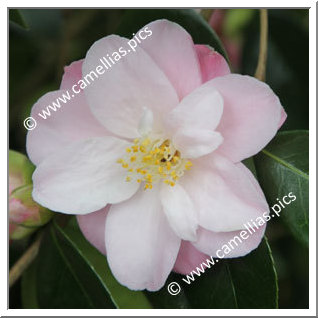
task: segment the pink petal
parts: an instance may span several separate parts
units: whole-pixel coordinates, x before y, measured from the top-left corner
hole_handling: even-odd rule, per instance
[[[129,200],[112,206],[106,219],[106,246],[108,262],[114,275],[119,282],[131,289],[136,290],[147,289],[151,291],[159,290],[164,284],[176,260],[180,245],[180,240],[174,233],[170,227],[162,209],[159,199],[158,187],[154,187],[152,190],[146,191],[142,189],[134,196]]]
[[[194,44],[190,35],[179,25],[173,22],[166,20],[158,20],[148,24],[135,34],[145,36],[142,32],[151,31],[153,33],[140,43],[140,45],[151,57],[155,62],[164,72],[169,79],[176,91],[180,100],[191,92],[201,84],[201,80],[200,67]]]
[[[90,243],[99,250],[102,254],[106,255],[105,238],[105,224],[107,215],[111,205],[107,205],[106,207],[98,211],[84,215],[77,215],[78,224],[83,234]]]
[[[85,96],[83,92],[76,95],[64,104],[61,100],[60,103],[61,108],[56,107],[56,111],[49,108],[51,115],[44,119],[37,114],[43,115],[42,111],[45,110],[47,113],[47,107],[57,100],[62,97],[62,94],[67,94],[67,90],[61,90],[48,93],[41,97],[34,105],[31,112],[31,116],[37,121],[37,125],[35,129],[28,131],[26,144],[28,155],[32,162],[37,165],[46,157],[64,147],[74,141],[77,141],[93,137],[109,135],[109,133],[95,118],[92,114],[86,102]],[[77,81],[79,76],[79,67],[83,61],[78,61],[65,68],[65,73],[62,82],[62,87],[69,88],[68,86]],[[69,90],[70,97],[73,93]]]
[[[161,131],[161,117],[178,104],[178,98],[173,87],[163,72],[139,45],[134,53],[126,43],[130,40],[113,35],[101,39],[93,44],[87,53],[83,66],[83,71],[84,77],[90,74],[94,78],[94,82],[87,86],[84,91],[91,109],[98,120],[110,131],[120,136],[130,138],[134,138],[139,136],[138,129],[138,125],[143,114],[144,107],[149,108],[153,112],[155,121],[154,126],[155,131]],[[108,53],[117,56],[117,62],[107,69],[102,65],[101,58],[105,65],[105,59],[109,62]],[[98,75],[96,69],[98,67],[103,67],[104,73],[96,78],[94,73]],[[127,53],[118,53],[120,49]],[[117,51],[117,55],[113,53]]]
[[[217,129],[224,137],[224,141],[218,151],[226,156],[234,162],[238,162],[255,154],[265,147],[270,140],[274,137],[278,129],[281,119],[282,107],[278,98],[268,85],[251,77],[234,74],[230,74],[225,76],[216,78],[209,82],[217,89],[222,96],[224,101],[224,109],[222,118]]]
[[[128,142],[117,138],[108,136],[108,137],[89,139],[71,144],[47,158],[38,165],[33,175],[33,199],[43,206],[55,211],[62,212],[68,214],[85,214],[93,212],[105,207],[109,203],[118,203],[131,197],[137,190],[140,185],[136,182],[125,182],[127,172],[117,161],[125,152],[126,147],[130,145]]]
[[[35,223],[39,223],[40,219],[39,211],[39,207],[35,205],[35,206],[31,207],[24,204],[19,199],[12,197],[13,198],[9,198],[9,216],[10,222],[18,223],[22,223],[26,221],[32,221]]]
[[[278,126],[278,129],[280,129],[282,125],[283,125],[287,118],[287,115],[284,109],[282,107],[281,112],[281,118],[280,122]]]
[[[249,230],[245,229],[240,231],[222,232],[215,232],[209,231],[203,228],[199,228],[198,233],[198,240],[192,244],[198,249],[198,250],[214,257],[228,258],[239,257],[243,256],[249,253],[256,248],[257,248],[263,238],[266,227],[266,224],[259,227],[259,230],[255,227],[252,228],[248,226]],[[229,249],[227,250],[228,254],[225,254],[226,246],[225,245],[229,246]],[[222,251],[217,254],[218,250]],[[241,232],[243,236],[240,236]]]
[[[190,242],[186,241],[181,241],[181,245],[176,262],[174,266],[173,271],[185,275],[189,274],[192,270],[196,269],[196,267],[201,265],[201,263],[206,261],[206,259],[210,257],[209,256],[197,250]]]
[[[211,48],[205,45],[195,45],[195,47],[198,57],[200,65],[201,72],[202,78],[203,83],[204,83],[214,78],[230,74],[230,69],[226,61],[223,56]]]
[[[243,229],[245,223],[259,216],[268,211],[268,206],[265,198],[255,178],[249,170],[240,164],[234,164],[226,158],[214,153],[193,161],[193,166],[179,181],[190,195],[200,215],[199,224],[203,227],[211,231],[220,232],[228,232]]]
[[[71,63],[69,66],[65,66],[64,69],[64,73],[60,87],[61,90],[73,89],[72,88],[73,85],[78,83],[78,81],[82,79],[82,67],[84,59],[82,59]]]

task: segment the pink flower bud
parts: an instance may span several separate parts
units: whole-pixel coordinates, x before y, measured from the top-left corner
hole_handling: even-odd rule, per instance
[[[32,198],[32,190],[33,188],[31,176],[34,169],[33,165],[30,162],[24,155],[14,151],[10,151],[9,154],[9,233],[10,239],[20,239],[34,232],[39,227],[47,223],[52,218],[52,212],[37,204]]]

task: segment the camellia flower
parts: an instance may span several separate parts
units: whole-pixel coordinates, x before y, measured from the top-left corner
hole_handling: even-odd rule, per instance
[[[242,229],[244,224],[268,211],[268,206],[258,183],[252,174],[240,161],[257,153],[273,138],[286,116],[278,98],[267,85],[251,77],[231,74],[228,65],[222,56],[205,45],[194,45],[190,36],[180,25],[164,20],[159,20],[146,25],[153,34],[138,45],[135,51],[125,56],[50,117],[39,121],[37,128],[28,132],[27,143],[28,154],[37,167],[33,175],[34,188],[33,197],[40,204],[53,210],[69,214],[77,214],[80,227],[88,240],[106,255],[112,272],[120,283],[132,289],[159,290],[172,270],[185,274],[192,270],[209,255],[214,256],[216,251]],[[127,39],[112,34],[94,43],[84,59],[66,67],[60,90],[46,94],[32,107],[33,116],[97,67],[101,56],[127,46]],[[259,245],[265,230],[264,224],[248,239],[234,249],[228,257],[244,256]]]
[[[29,235],[48,222],[52,216],[52,212],[44,208],[33,201],[31,193],[32,193],[32,182],[31,178],[34,167],[25,155],[12,150],[10,150],[9,153],[9,235],[10,239],[20,239]]]

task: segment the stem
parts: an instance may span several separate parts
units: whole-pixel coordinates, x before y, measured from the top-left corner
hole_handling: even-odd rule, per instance
[[[260,45],[258,63],[256,71],[254,77],[262,81],[265,81],[266,71],[267,50],[268,36],[268,18],[267,9],[260,9]]]
[[[12,267],[9,273],[9,287],[12,287],[15,282],[19,279],[22,274],[28,267],[33,261],[36,257],[38,253],[42,235],[39,235],[37,239],[34,242],[25,252],[19,259]]]

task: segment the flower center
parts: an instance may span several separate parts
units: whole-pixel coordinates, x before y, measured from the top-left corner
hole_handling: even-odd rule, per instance
[[[127,170],[126,182],[135,181],[139,183],[144,182],[145,184],[144,189],[152,189],[153,184],[161,180],[166,184],[173,187],[178,179],[183,175],[185,171],[190,169],[192,165],[191,161],[182,158],[180,152],[176,149],[175,149],[170,140],[161,138],[152,140],[147,136],[139,139],[135,139],[133,145],[126,149],[126,155],[122,158],[118,159],[117,162],[122,165],[123,168]]]

